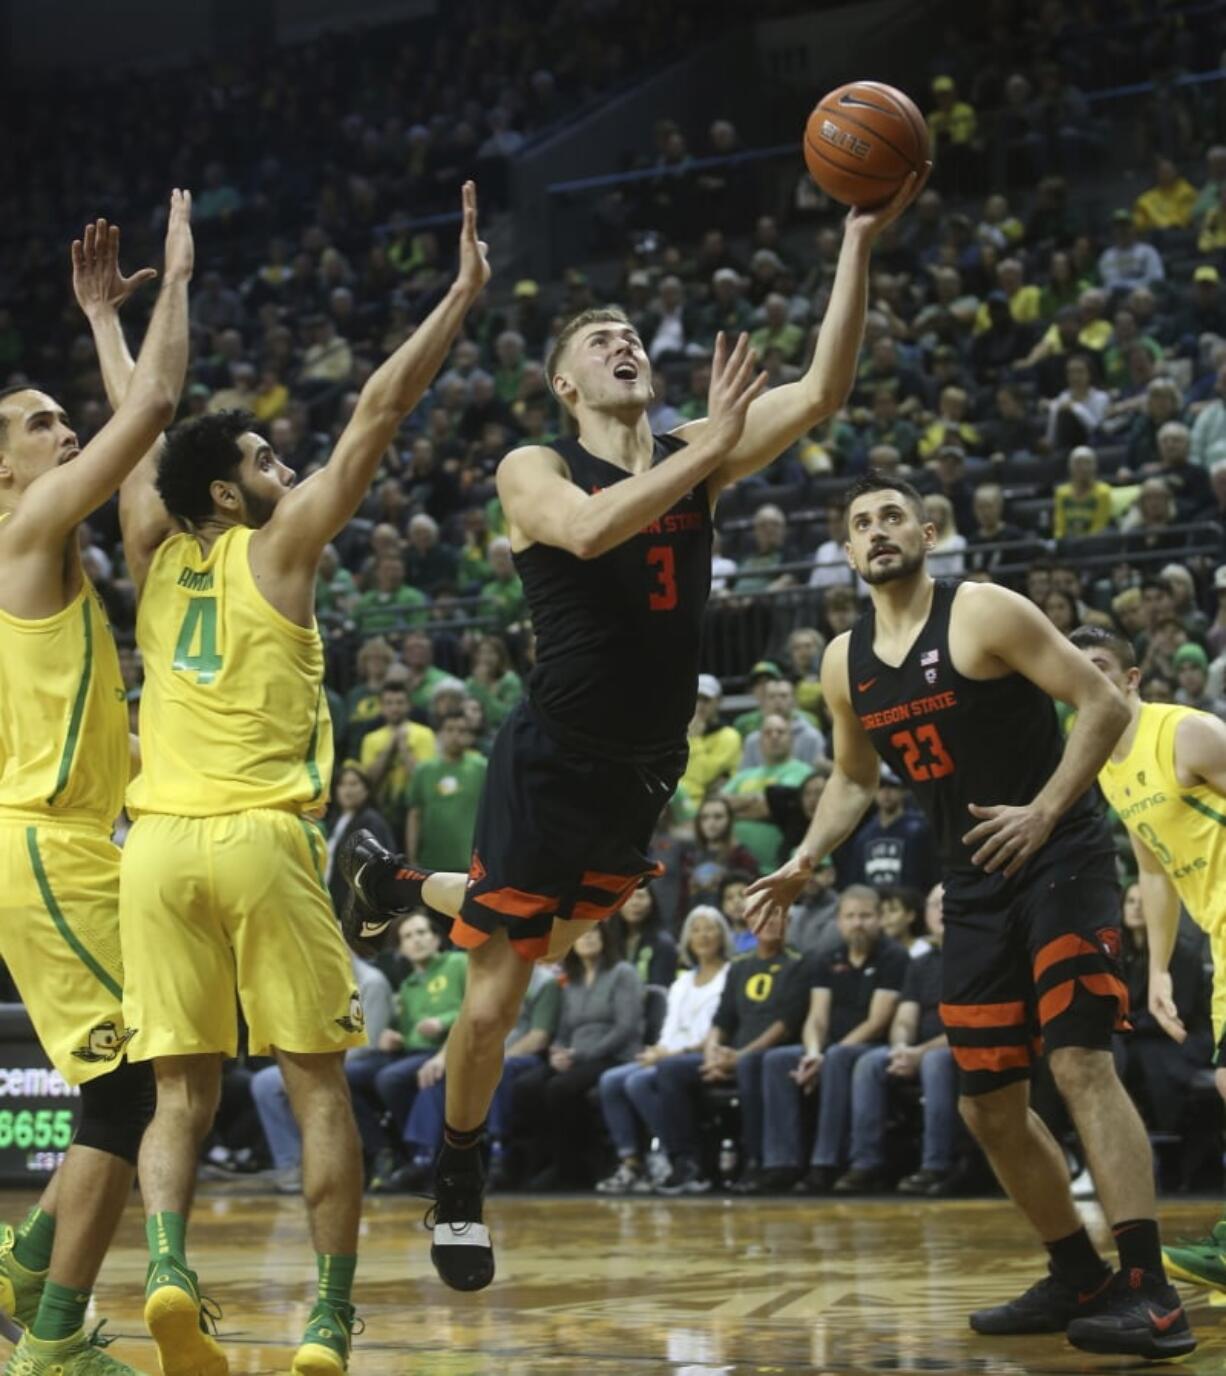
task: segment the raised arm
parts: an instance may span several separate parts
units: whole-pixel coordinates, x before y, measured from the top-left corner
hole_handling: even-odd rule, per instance
[[[1125,700],[1100,671],[1064,637],[1030,601],[1006,589],[987,584],[972,584],[959,591],[951,631],[951,650],[970,677],[989,677],[1003,667],[1025,676],[1045,693],[1076,708],[1078,717],[1065,745],[1060,763],[1034,800],[1025,806],[970,805],[971,815],[981,820],[963,837],[965,845],[978,847],[971,859],[987,871],[1012,875],[1045,843],[1060,816],[1090,788],[1130,719]]]
[[[538,446],[516,449],[503,460],[497,472],[498,491],[517,550],[535,542],[562,548],[582,559],[596,558],[625,541],[668,510],[683,495],[713,473],[740,436],[749,412],[766,385],[765,374],[756,374],[747,335],[742,334],[730,352],[722,333],[716,341],[709,395],[710,415],[701,434],[664,462],[590,496],[569,481],[563,460],[552,450]]]
[[[796,381],[771,389],[752,403],[740,440],[730,449],[711,479],[716,491],[770,464],[799,438],[844,405],[854,383],[864,329],[868,291],[868,272],[873,244],[884,229],[898,217],[920,192],[932,168],[928,163],[921,174],[912,173],[889,203],[873,211],[853,210],[847,217],[836,273],[814,354],[807,371]],[[681,426],[675,433],[690,441],[698,441],[710,418]]]
[[[108,401],[115,412],[125,400],[136,368],[123,332],[118,311],[135,290],[158,275],[153,269],[142,269],[126,277],[119,266],[120,230],[102,218],[86,229],[79,255],[73,254],[73,293],[92,331]],[[120,487],[120,521],[128,569],[140,581],[144,565],[157,545],[176,528],[155,487],[157,464],[164,440],[160,432]]]
[[[822,663],[822,689],[833,720],[834,767],[804,838],[794,855],[779,869],[754,881],[746,891],[749,898],[747,921],[752,931],[759,932],[771,922],[785,923],[788,911],[819,861],[850,836],[874,800],[880,771],[880,759],[851,705],[848,675],[849,632],[843,634],[830,643]]]
[[[113,494],[174,415],[185,377],[188,351],[187,289],[192,270],[193,250],[190,222],[191,193],[176,190],[172,196],[166,244],[166,263],[163,284],[141,353],[122,403],[110,421],[72,462],[49,471],[30,486],[16,520],[42,539],[66,534]],[[72,247],[74,277],[84,260],[85,241],[75,241]]]
[[[312,577],[321,552],[358,511],[391,440],[406,416],[413,410],[441,368],[471,306],[491,276],[485,244],[478,240],[476,188],[468,181],[462,191],[463,212],[457,277],[445,296],[411,337],[370,377],[328,463],[280,502],[272,518],[252,543],[252,562],[274,573],[311,572]]]

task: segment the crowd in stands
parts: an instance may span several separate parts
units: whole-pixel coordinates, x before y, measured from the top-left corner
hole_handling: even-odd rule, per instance
[[[1226,154],[1203,109],[1170,90],[1171,129],[1140,150],[1154,171],[1143,193],[1097,218],[1072,179],[1094,152],[1077,144],[1078,89],[1198,64],[1206,25],[1155,20],[1145,44],[1108,36],[1083,63],[1078,31],[1108,7],[1049,3],[984,5],[981,26],[948,37],[929,100],[938,176],[876,252],[859,374],[848,406],[720,504],[707,642],[685,776],[655,837],[661,874],[554,970],[535,971],[490,1120],[495,1183],[675,1194],[709,1189],[945,1193],[964,1185],[973,1155],[956,1121],[953,1067],[938,1021],[942,893],[927,826],[898,778],[883,771],[874,811],[801,893],[782,943],[746,931],[744,887],[796,846],[832,772],[819,674],[825,644],[856,621],[866,593],[843,559],[842,486],[869,467],[916,483],[938,533],[933,573],[1003,582],[1030,597],[1063,632],[1091,622],[1120,626],[1136,649],[1144,697],[1226,714]],[[0,154],[0,385],[31,377],[61,397],[84,437],[106,419],[89,333],[68,303],[68,207],[117,217],[138,253],[152,233],[153,188],[200,175],[193,362],[182,414],[248,408],[300,476],[325,461],[371,369],[415,328],[449,278],[451,229],[409,229],[406,210],[450,210],[460,179],[475,170],[483,188],[532,134],[630,73],[649,37],[662,57],[692,36],[696,6],[634,5],[645,33],[604,5],[523,5],[497,26],[478,3],[454,6],[430,41],[320,42],[263,71],[238,56],[188,93],[169,75],[125,90],[88,86],[19,105]],[[618,258],[548,280],[496,276],[439,377],[392,447],[362,512],[323,558],[317,600],[337,747],[326,879],[338,905],[345,898],[334,855],[348,829],[364,826],[430,868],[464,869],[491,737],[530,683],[534,641],[492,477],[508,448],[547,441],[564,426],[542,363],[566,316],[609,299],[626,307],[656,370],[655,430],[703,415],[715,332],[748,330],[773,384],[793,378],[811,356],[835,269],[840,237],[834,209],[810,197],[784,214],[723,215],[741,194],[735,178],[714,175],[696,199],[661,179],[623,220]],[[347,1062],[374,1188],[420,1188],[440,1138],[447,1034],[463,996],[465,960],[427,913],[404,918],[373,965],[355,959],[371,1042]],[[1176,999],[1192,1037],[1178,1048],[1141,1017],[1118,1057],[1155,1133],[1184,1134],[1209,1052],[1205,957],[1189,930],[1176,960]],[[208,1156],[216,1169],[269,1161],[285,1189],[300,1181],[300,1145],[275,1066],[238,1069]],[[135,718],[142,674],[113,510],[81,529],[83,556],[112,616]],[[684,163],[691,143],[734,152],[741,140],[729,119],[658,128],[658,166]],[[1125,897],[1126,960],[1135,1006],[1144,1009],[1146,963],[1134,887]],[[989,126],[1012,141],[1003,176],[978,140]],[[466,15],[488,19],[461,42]]]

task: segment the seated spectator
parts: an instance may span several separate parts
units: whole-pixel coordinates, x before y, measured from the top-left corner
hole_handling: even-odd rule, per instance
[[[405,582],[405,563],[399,554],[381,554],[375,561],[373,576],[374,586],[359,596],[353,612],[357,633],[364,639],[403,630],[411,626],[420,626],[426,623],[429,601],[420,591]]]
[[[1077,599],[1062,589],[1053,587],[1044,596],[1040,605],[1045,616],[1061,634],[1067,636],[1081,624],[1081,619]]]
[[[1119,389],[1126,393],[1131,389],[1133,378],[1132,353],[1135,348],[1142,348],[1155,365],[1163,358],[1163,346],[1150,335],[1141,335],[1134,316],[1130,310],[1121,309],[1115,313],[1112,336],[1103,354],[1103,371],[1105,383],[1109,389]]]
[[[823,698],[820,679],[820,667],[826,644],[817,629],[807,627],[798,627],[788,636],[786,669],[794,687],[797,706],[819,723],[823,718]]]
[[[1128,533],[1130,547],[1148,551],[1177,550],[1187,544],[1186,532],[1170,529],[1177,521],[1177,507],[1173,496],[1163,477],[1152,477],[1141,484],[1135,502],[1122,521],[1122,528]]]
[[[524,620],[527,614],[527,604],[522,583],[514,567],[510,542],[506,537],[498,537],[490,542],[488,553],[491,578],[480,589],[479,611],[481,616],[491,619],[500,631]]]
[[[451,676],[433,664],[434,646],[430,636],[422,629],[412,629],[404,637],[402,643],[402,657],[404,668],[404,677],[413,710],[424,717],[429,713],[434,693],[439,683]]]
[[[781,669],[774,661],[763,659],[752,665],[748,675],[748,686],[757,704],[756,708],[741,714],[734,721],[733,726],[743,738],[760,728],[763,721],[766,691],[770,684],[784,677]]]
[[[941,389],[937,415],[923,431],[918,442],[918,453],[922,459],[934,457],[941,447],[951,444],[976,450],[983,443],[979,432],[966,418],[969,405],[969,396],[963,388],[951,386]]]
[[[789,722],[792,735],[791,757],[810,766],[825,755],[825,740],[813,717],[797,707],[795,688],[790,680],[782,678],[766,684],[764,696],[764,716],[779,715]],[[761,732],[760,728],[745,739],[740,765],[741,770],[757,767],[763,763]]]
[[[965,564],[967,573],[993,576],[999,565],[1019,562],[1026,555],[1023,549],[1001,549],[981,548],[1024,542],[1027,537],[1021,528],[1005,521],[1003,488],[997,483],[983,482],[975,488],[973,500],[974,526],[967,540]]]
[[[833,859],[826,855],[809,876],[789,912],[787,931],[787,946],[799,955],[827,956],[836,950],[842,940],[837,921],[838,894],[836,872]]]
[[[889,767],[882,765],[874,807],[836,858],[841,888],[850,885],[868,885],[880,890],[902,886],[925,892],[936,881],[937,875],[931,828],[923,813],[908,805],[905,785]]]
[[[401,1135],[417,1089],[417,1072],[445,1041],[463,1000],[468,958],[459,951],[441,952],[438,932],[424,912],[404,916],[395,925],[395,938],[401,956],[410,963],[410,972],[395,994],[396,1024],[383,1030],[376,1052],[346,1062],[345,1069],[365,1153],[375,1179],[386,1179],[399,1164]],[[385,1116],[390,1114],[392,1133],[385,1128]]]
[[[271,1155],[276,1187],[282,1193],[299,1193],[302,1188],[302,1138],[279,1065],[274,1063],[256,1071],[250,1082],[251,1095]],[[369,1059],[380,1067],[385,1064],[380,1048],[384,1032],[392,1028],[396,1018],[396,1006],[392,988],[385,974],[373,965],[351,953],[351,961],[364,1019],[367,1047],[351,1047],[344,1053],[347,1064]]]
[[[640,1051],[634,1061],[606,1070],[598,1082],[602,1112],[618,1154],[618,1170],[595,1186],[599,1194],[644,1193],[667,1179],[672,1168],[663,1150],[648,1155],[643,1142],[665,1141],[663,1105],[660,1100],[659,1067],[665,1060],[684,1057],[697,1067],[724,990],[732,952],[731,932],[722,914],[713,907],[701,905],[690,910],[681,931],[680,944],[685,970],[669,985],[666,1017],[655,1044]]]
[[[1203,962],[1194,942],[1182,938],[1177,941],[1170,962],[1173,1002],[1188,1035],[1181,1044],[1169,1038],[1149,1011],[1149,942],[1139,885],[1134,882],[1125,889],[1122,901],[1122,941],[1121,962],[1129,993],[1131,1034],[1113,1037],[1113,1051],[1119,1076],[1140,1107],[1149,1127],[1161,1133],[1178,1133],[1186,1124],[1189,1086],[1198,1071],[1211,1065],[1213,1046]]]
[[[900,998],[889,1032],[888,1045],[875,1047],[857,1061],[852,1080],[850,1169],[833,1185],[836,1194],[858,1194],[878,1189],[884,1182],[889,1093],[892,1086],[919,1082],[923,1115],[923,1142],[920,1168],[897,1183],[902,1194],[934,1196],[948,1194],[953,1183],[955,1136],[957,1128],[957,1072],[940,1016],[942,968],[943,888],[939,883],[931,890],[924,905],[928,936],[925,952],[911,960],[903,980]]]
[[[986,311],[987,325],[975,335],[971,346],[970,357],[976,376],[988,382],[995,381],[1016,365],[1022,366],[1024,360],[1035,355],[1029,354],[1034,336],[1034,328],[1028,323],[1020,323],[1010,312],[1008,298],[1000,289],[990,292],[981,310]]]
[[[1206,652],[1199,644],[1185,643],[1175,650],[1172,660],[1178,686],[1173,697],[1177,704],[1210,713],[1226,721],[1226,698],[1211,696],[1208,691],[1208,677],[1209,661]]]
[[[547,1063],[533,1067],[517,1078],[512,1089],[512,1110],[515,1135],[525,1140],[531,1189],[547,1192],[566,1185],[588,1188],[593,1184],[586,1156],[588,1136],[587,1094],[608,1068],[631,1062],[641,1047],[643,1024],[643,984],[631,965],[622,959],[615,934],[606,922],[597,923],[583,933],[563,960],[564,983],[561,1014]]]
[[[777,714],[769,714],[764,717],[761,729],[762,764],[737,771],[723,790],[737,820],[734,830],[737,839],[749,849],[764,872],[773,870],[779,861],[783,833],[772,822],[754,818],[755,805],[771,784],[799,786],[809,774],[810,767],[792,755],[792,727],[787,718]]]
[[[349,763],[342,766],[336,778],[334,793],[336,808],[328,833],[324,879],[338,917],[348,897],[349,887],[336,864],[336,856],[342,842],[349,833],[361,830],[370,830],[382,844],[391,850],[397,849],[397,843],[388,825],[372,803],[372,788],[368,776],[356,765]]]
[[[802,1021],[801,1044],[780,1046],[766,1053],[762,1069],[764,1110],[762,1172],[749,1187],[752,1192],[772,1192],[795,1183],[802,1177],[802,1096],[819,1092],[818,1131],[805,1184],[808,1191],[822,1194],[831,1188],[849,1147],[851,1079],[857,1059],[886,1038],[910,961],[905,952],[882,936],[878,894],[867,886],[853,885],[840,894],[837,920],[844,944],[828,958],[805,957],[791,982],[790,1024]]]
[[[444,589],[455,591],[458,575],[457,553],[453,547],[440,543],[439,527],[434,518],[423,512],[411,517],[408,527],[408,546],[405,556],[405,568],[409,583],[432,597]]]
[[[437,752],[435,734],[430,728],[409,719],[410,700],[406,682],[389,674],[380,695],[380,706],[384,724],[366,734],[361,743],[360,764],[369,781],[377,808],[395,835],[402,835],[407,813],[410,782],[416,763],[434,758]]]
[[[806,336],[805,330],[789,318],[789,301],[781,292],[772,292],[766,297],[763,308],[764,324],[750,333],[750,343],[760,359],[764,358],[768,351],[777,350],[785,364],[796,364],[801,362]]]
[[[736,728],[722,724],[720,713],[722,686],[715,676],[703,673],[699,677],[695,708],[688,735],[689,751],[686,768],[679,785],[692,804],[699,804],[714,787],[720,786],[740,768],[742,749],[742,736]]]
[[[1157,466],[1159,462],[1159,432],[1178,417],[1181,407],[1181,399],[1178,387],[1170,378],[1154,378],[1148,385],[1145,392],[1145,409],[1136,415],[1128,432],[1125,465],[1134,473],[1143,471],[1148,466]]]
[[[820,627],[829,640],[852,628],[859,616],[859,607],[856,590],[849,587],[831,587],[824,590],[822,597],[822,609]]]
[[[1048,413],[1047,442],[1054,449],[1064,451],[1088,442],[1103,421],[1109,402],[1109,396],[1105,391],[1093,385],[1093,374],[1088,360],[1083,354],[1068,358],[1066,365],[1066,389],[1055,398]]]
[[[523,696],[523,682],[510,665],[510,657],[505,643],[499,635],[482,635],[472,651],[471,672],[464,682],[467,692],[479,702],[483,710],[485,722],[491,731],[496,731]]]
[[[1205,638],[1209,653],[1215,658],[1226,653],[1226,565],[1222,565],[1214,572],[1213,587],[1216,603],[1216,615],[1206,631]],[[1226,469],[1223,469],[1223,478],[1226,479]]]
[[[1214,398],[1198,414],[1192,428],[1190,457],[1192,462],[1208,470],[1215,464],[1226,459],[1226,363],[1217,372]]]
[[[506,1037],[502,1073],[490,1105],[487,1121],[487,1138],[490,1150],[489,1187],[502,1189],[510,1182],[511,1096],[517,1077],[540,1065],[556,1031],[561,1007],[561,988],[554,973],[547,966],[534,965],[515,1026]],[[393,1172],[386,1182],[386,1192],[416,1192],[428,1185],[443,1137],[445,1118],[445,1074],[447,1049],[446,1045],[418,1070],[418,1090],[404,1127],[402,1152],[410,1158],[408,1164]]]
[[[704,1086],[736,1085],[741,1111],[741,1144],[745,1173],[751,1175],[762,1154],[762,1068],[764,1053],[787,1038],[792,997],[791,981],[799,960],[784,948],[780,932],[768,928],[757,935],[754,950],[731,961],[720,1000],[698,1062],[689,1057],[669,1057],[658,1064],[659,1137],[670,1164],[669,1176],[656,1187],[659,1193],[670,1195],[706,1193],[712,1184],[704,1172],[698,1126],[698,1103]]]
[[[1056,539],[1077,538],[1096,534],[1110,526],[1113,514],[1112,488],[1098,478],[1098,463],[1096,451],[1088,445],[1081,445],[1071,451],[1068,458],[1069,481],[1058,485],[1055,490],[1052,533]]]
[[[1191,225],[1192,211],[1197,199],[1196,189],[1180,175],[1174,163],[1169,158],[1159,157],[1155,163],[1155,184],[1136,198],[1133,207],[1133,222],[1139,230],[1156,230],[1185,229]]]
[[[1153,246],[1138,237],[1138,227],[1129,211],[1119,208],[1112,215],[1112,243],[1100,256],[1098,264],[1099,279],[1107,291],[1130,290],[1137,286],[1149,286],[1164,279],[1165,271],[1161,256]]]
[[[937,541],[928,554],[927,565],[930,573],[935,577],[959,576],[964,572],[965,560],[966,538],[957,530],[952,503],[945,496],[938,494],[928,494],[924,499],[927,518],[937,529]]]
[[[1190,463],[1191,438],[1188,426],[1173,420],[1163,424],[1158,433],[1158,460],[1157,469],[1175,500],[1178,520],[1188,522],[1212,500],[1212,493],[1208,475],[1204,469]]]
[[[934,148],[934,158],[939,161],[942,156],[949,158],[956,155],[957,151],[970,149],[975,139],[977,123],[975,109],[959,97],[954,79],[947,75],[938,75],[932,79],[931,89],[936,107],[928,112],[926,119]]]
[[[621,908],[608,919],[624,960],[634,968],[644,986],[649,985],[668,987],[675,977],[678,958],[677,940],[665,927],[656,894],[649,882],[632,891]]]
[[[990,306],[997,297],[997,292],[1003,293],[1010,315],[1017,324],[1025,326],[1033,325],[1040,317],[1040,289],[1035,285],[1025,283],[1023,266],[1020,259],[1010,257],[1000,261],[996,268],[996,289],[990,293],[976,314],[974,330],[977,335],[987,330],[991,323]]]
[[[1197,239],[1197,249],[1204,254],[1217,254],[1226,248],[1226,184],[1219,188],[1215,199],[1200,223]],[[1207,266],[1196,271],[1217,272],[1215,268]],[[1204,279],[1211,281],[1216,279]]]
[[[716,795],[703,799],[694,820],[694,840],[683,848],[681,860],[680,910],[685,911],[697,904],[721,905],[721,894],[724,882],[731,874],[757,876],[760,867],[752,852],[736,840],[733,830],[733,813],[727,797]]]
[[[1226,146],[1215,145],[1206,150],[1206,176],[1193,207],[1192,216],[1194,224],[1202,224],[1205,216],[1219,204],[1222,190],[1226,185]]]
[[[298,384],[315,384],[316,392],[338,386],[349,379],[353,370],[353,352],[348,340],[339,335],[332,317],[321,313],[303,322],[310,333],[311,342],[304,352]]]
[[[753,551],[741,560],[734,588],[738,594],[749,594],[790,585],[794,581],[791,574],[778,575],[775,571],[788,560],[785,548],[787,536],[787,519],[780,507],[768,503],[759,507],[754,515],[752,529],[754,545]]]
[[[807,584],[813,588],[851,587],[859,583],[864,594],[866,590],[848,563],[845,550],[847,535],[845,505],[841,497],[833,496],[827,500],[825,508],[827,539],[818,546],[814,556],[814,564]]]
[[[752,880],[751,871],[729,870],[720,881],[717,906],[728,922],[733,935],[734,950],[739,954],[753,951],[757,944],[756,936],[748,928],[747,918],[748,906],[746,891]]]
[[[1172,335],[1181,353],[1194,357],[1198,342],[1204,334],[1226,335],[1226,295],[1223,291],[1220,273],[1217,267],[1202,263],[1193,270],[1191,286],[1175,314],[1172,330]],[[1222,248],[1226,248],[1226,225],[1224,225]]]
[[[1027,409],[1017,388],[1013,386],[998,387],[994,394],[995,414],[980,425],[985,446],[991,456],[1005,458],[1031,455],[1039,448],[1042,432],[1041,424]]]
[[[348,748],[351,752],[360,749],[361,740],[365,733],[379,723],[381,711],[381,690],[387,674],[395,661],[395,654],[389,642],[383,637],[375,637],[366,641],[358,651],[356,665],[360,681],[347,693],[344,701],[349,728]]]
[[[879,445],[888,445],[897,450],[900,462],[908,463],[915,454],[919,433],[912,421],[899,415],[897,394],[890,386],[880,385],[873,391],[871,417],[862,432],[865,448],[870,452]],[[828,519],[827,530],[832,530]],[[841,512],[841,501],[838,505]]]
[[[921,890],[905,886],[881,888],[881,919],[883,935],[904,949],[913,961],[932,949],[925,935],[925,895]]]

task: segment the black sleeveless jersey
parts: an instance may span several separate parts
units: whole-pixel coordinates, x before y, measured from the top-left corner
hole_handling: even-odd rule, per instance
[[[583,560],[565,550],[537,542],[513,556],[522,582],[536,637],[536,664],[528,680],[528,696],[547,722],[579,744],[616,757],[661,755],[684,747],[695,704],[702,625],[711,582],[712,519],[705,483],[700,482],[668,511],[637,534],[599,557]],[[624,469],[590,454],[574,439],[560,439],[550,445],[568,464],[572,481],[587,493],[597,493],[633,476]],[[665,461],[685,443],[669,435],[656,435],[652,465]]]
[[[888,667],[874,652],[875,612],[869,608],[852,627],[848,660],[850,702],[879,754],[909,788],[929,820],[944,870],[980,874],[961,838],[978,822],[968,810],[968,804],[1021,806],[1033,801],[1061,761],[1063,743],[1053,702],[1042,690],[1017,672],[995,680],[970,680],[955,671],[949,649],[950,614],[959,583],[936,581],[929,618],[899,668]],[[1062,816],[1054,835],[1101,812],[1093,787]]]

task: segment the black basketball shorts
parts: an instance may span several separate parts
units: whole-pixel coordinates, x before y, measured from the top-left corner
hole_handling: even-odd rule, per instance
[[[478,811],[467,891],[450,939],[468,950],[480,945],[502,926],[518,954],[528,961],[546,954],[555,919],[603,920],[618,910],[641,881],[663,871],[647,854],[660,814],[674,792],[687,760],[685,747],[635,762],[607,757],[561,741],[527,700],[514,708],[495,740]]]
[[[945,880],[941,1014],[965,1095],[983,1094],[1028,1077],[1035,1058],[1061,1047],[1109,1049],[1113,1031],[1127,1028],[1128,994],[1120,970],[1120,894],[1109,837],[1096,817],[1059,831],[1019,874],[1008,881],[981,874],[956,873]]]

